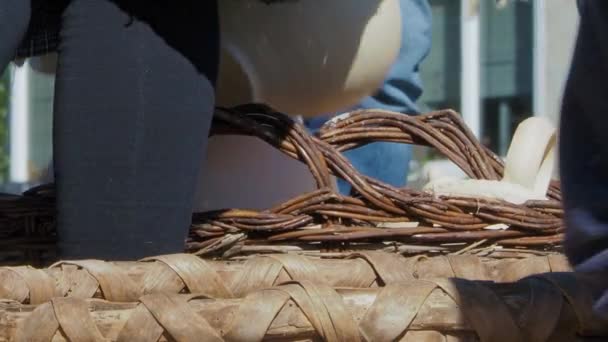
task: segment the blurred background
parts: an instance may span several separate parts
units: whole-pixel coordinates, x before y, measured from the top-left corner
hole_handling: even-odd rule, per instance
[[[505,155],[514,130],[520,121],[532,115],[545,116],[557,124],[562,90],[567,74],[578,23],[578,14],[575,0],[530,0],[526,1],[478,0],[430,0],[433,17],[433,39],[431,52],[422,65],[421,70],[424,86],[423,96],[418,102],[422,111],[450,108],[462,113],[467,123],[484,144],[500,155]],[[19,61],[19,66],[13,65],[0,79],[0,192],[18,192],[44,181],[44,176],[52,156],[52,114],[54,79],[53,74],[54,56]],[[410,183],[415,184],[431,168],[447,168],[451,167],[440,156],[421,148],[416,150],[409,177]]]

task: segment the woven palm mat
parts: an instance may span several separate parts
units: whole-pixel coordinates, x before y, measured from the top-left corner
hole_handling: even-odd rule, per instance
[[[316,135],[310,135],[300,123],[263,105],[250,104],[231,108],[217,108],[215,115],[211,135],[234,134],[257,136],[287,155],[307,164],[316,182],[318,189],[261,212],[235,209],[195,214],[185,250],[199,255],[224,257],[252,253],[299,251],[311,253],[337,253],[343,251],[378,249],[403,253],[470,253],[484,255],[495,253],[519,253],[540,254],[559,251],[564,229],[562,218],[561,193],[558,181],[551,183],[546,200],[529,201],[521,205],[490,199],[443,196],[436,197],[429,193],[407,188],[396,188],[358,173],[341,153],[372,142],[385,141],[433,147],[460,167],[470,177],[476,179],[500,180],[504,166],[501,159],[479,143],[455,111],[445,110],[414,116],[379,110],[361,110],[342,115],[324,125]],[[0,201],[0,264],[44,263],[54,259],[54,196],[52,184],[33,189],[20,196],[4,195]],[[333,187],[331,175],[343,178],[353,186],[352,196],[339,195]],[[491,229],[497,224],[507,224],[509,229]]]
[[[495,283],[462,279],[398,280],[377,288],[333,288],[325,284],[302,280],[254,290],[239,298],[215,297],[209,294],[181,294],[158,292],[142,296],[133,302],[115,302],[77,297],[57,297],[36,306],[0,300],[0,341],[234,341],[367,341],[446,342],[467,341],[500,342],[555,341],[604,341],[608,333],[608,322],[593,314],[590,299],[602,291],[589,279],[570,273],[549,273],[525,278],[513,283]]]
[[[532,257],[518,260],[482,258],[474,256],[403,257],[395,253],[367,251],[340,258],[320,258],[291,254],[272,254],[229,260],[208,260],[189,254],[162,255],[131,262],[106,262],[98,260],[61,261],[44,270],[25,267],[0,267],[0,341],[48,341],[65,339],[71,341],[260,341],[264,340],[299,341],[466,341],[593,341],[608,334],[608,322],[592,313],[591,302],[603,291],[595,281],[597,275],[585,276],[566,272],[569,268],[563,256]]]
[[[564,255],[556,255],[500,259],[479,257],[471,255],[456,255],[428,257],[424,256],[404,257],[398,254],[376,251],[354,252],[341,257],[326,257],[322,258],[288,253],[280,254],[268,254],[225,260],[209,260],[190,254],[175,254],[150,257],[137,261],[108,262],[99,260],[67,260],[56,263],[47,268],[39,269],[24,266],[12,267],[0,267],[0,300],[10,300],[25,304],[41,304],[55,297],[97,298],[112,301],[137,301],[141,296],[159,292],[175,294],[183,293],[198,294],[204,293],[215,298],[240,298],[254,291],[278,285],[291,281],[307,281],[332,287],[373,288],[415,280],[428,280],[454,277],[471,280],[505,282],[517,281],[534,274],[567,272],[571,269]]]

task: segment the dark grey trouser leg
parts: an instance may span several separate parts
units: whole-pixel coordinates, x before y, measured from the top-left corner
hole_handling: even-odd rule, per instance
[[[567,255],[578,271],[598,274],[598,279],[608,278],[608,141],[608,87],[606,83],[608,79],[608,2],[603,0],[585,0],[579,2],[581,21],[572,67],[564,96],[560,132],[560,167],[566,213],[567,228],[565,246]],[[608,291],[597,303],[597,309],[608,317]],[[604,279],[606,289],[608,290],[608,279]]]
[[[2,0],[0,3],[0,74],[2,74],[9,63],[14,57],[17,49],[21,43],[27,31],[31,14],[31,5],[30,0]]]
[[[73,0],[64,12],[56,87],[54,135],[55,168],[58,196],[58,231],[60,252],[63,258],[133,259],[156,254],[182,252],[191,219],[193,195],[201,157],[204,153],[214,105],[214,85],[218,60],[218,31],[216,1]]]

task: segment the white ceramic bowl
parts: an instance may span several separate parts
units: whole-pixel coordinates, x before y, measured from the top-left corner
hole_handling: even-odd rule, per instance
[[[314,116],[346,109],[377,90],[397,57],[401,43],[401,14],[398,0],[289,0],[267,3],[260,0],[221,0],[219,4],[222,52],[218,86],[218,105],[231,105],[254,101],[265,103],[281,111],[295,115]]]

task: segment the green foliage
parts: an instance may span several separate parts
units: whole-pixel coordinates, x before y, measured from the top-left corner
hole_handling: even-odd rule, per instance
[[[3,182],[7,180],[9,163],[8,150],[8,102],[9,96],[8,92],[9,86],[9,81],[8,72],[5,72],[4,75],[0,74],[0,182]]]

